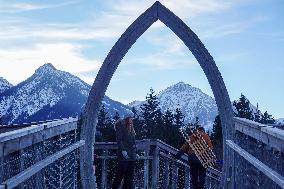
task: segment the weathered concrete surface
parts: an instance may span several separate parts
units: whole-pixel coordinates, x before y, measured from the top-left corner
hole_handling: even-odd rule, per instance
[[[284,141],[283,137],[284,135],[282,131],[284,131],[277,128],[241,118],[234,118],[235,122],[236,133],[235,142],[244,152],[249,154],[254,157],[249,159],[255,158],[255,161],[251,162],[247,161],[242,155],[236,154],[235,157],[235,176],[236,186],[241,185],[240,189],[241,188],[245,189],[258,188],[269,188],[274,189],[283,188],[284,186],[280,187],[283,183],[284,171],[284,147],[283,149]],[[257,163],[259,161],[262,163]]]
[[[82,183],[78,181],[78,165],[79,157],[77,148],[81,147],[83,143],[79,141],[79,146],[75,144],[81,139],[78,137],[77,118],[69,118],[67,119],[58,120],[47,122],[34,123],[27,127],[0,134],[0,184],[4,185],[7,188],[12,188],[17,185],[20,188],[48,188],[52,187],[59,188],[67,188],[72,186],[76,187]]]
[[[223,185],[227,188],[233,188],[234,158],[232,149],[228,148],[225,144],[225,140],[228,139],[232,140],[234,136],[233,123],[233,114],[228,93],[222,77],[212,57],[194,32],[178,17],[159,2],[157,1],[131,24],[114,45],[104,61],[102,66],[99,71],[94,82],[87,101],[83,118],[81,138],[87,143],[81,150],[80,162],[81,170],[81,176],[84,188],[95,188],[95,180],[92,165],[93,152],[94,136],[95,136],[98,112],[104,95],[112,77],[121,61],[130,48],[143,33],[158,19],[173,31],[185,44],[195,57],[203,70],[212,89],[219,111],[223,127],[225,164],[223,167]]]

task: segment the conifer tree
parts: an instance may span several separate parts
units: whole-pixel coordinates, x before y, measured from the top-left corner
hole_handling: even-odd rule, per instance
[[[184,126],[184,117],[185,117],[182,112],[180,108],[176,108],[174,115],[174,123],[177,128],[180,128]]]
[[[116,111],[114,116],[113,117],[114,122],[115,122],[120,119],[120,116],[118,112]]]
[[[275,119],[271,116],[273,115],[268,114],[268,113],[266,110],[265,112],[261,117],[261,121],[260,122],[264,124],[274,124],[275,123]]]
[[[163,142],[169,143],[169,140],[168,139],[173,136],[169,136],[172,135],[171,131],[172,131],[174,118],[172,113],[169,109],[169,107],[163,115],[163,124],[161,128],[161,133],[162,135],[161,140],[165,141]]]
[[[164,127],[163,113],[162,113],[160,108],[159,107],[156,113],[155,120],[154,130],[155,128],[154,133],[154,137],[158,139],[162,139],[164,134],[161,131]]]
[[[212,142],[217,143],[221,143],[223,142],[222,129],[220,117],[218,114],[215,118],[213,125],[213,127],[211,137]]]
[[[3,125],[4,123],[2,115],[0,113],[0,125]]]
[[[133,124],[136,134],[136,139],[143,139],[145,135],[145,131],[144,133],[142,129],[143,127],[143,121],[141,119],[139,114],[138,113],[138,112],[135,107],[132,107],[131,110],[133,113]]]
[[[169,110],[169,107],[164,114],[163,116],[164,124],[166,127],[172,127],[174,123],[174,117],[173,113]]]
[[[115,132],[113,124],[111,120],[108,116],[108,112],[106,110],[104,105],[103,104],[99,112],[98,116],[97,131],[98,129],[97,135],[98,141],[115,141],[116,137],[115,136]]]
[[[173,137],[172,142],[171,140],[170,145],[175,146],[173,147],[179,148],[184,141],[183,137],[179,131],[179,129],[184,127],[184,117],[185,117],[180,108],[176,108],[175,112],[174,113],[174,123],[172,129],[171,134]]]
[[[255,122],[259,122],[260,124],[261,120],[261,117],[262,115],[259,109],[258,102],[257,104],[257,108],[255,113],[254,114],[254,120]]]
[[[159,102],[157,97],[153,89],[151,88],[149,93],[148,93],[146,97],[146,101],[140,108],[142,112],[143,124],[143,132],[142,137],[149,138],[153,139],[157,133],[156,132],[157,124],[159,120],[161,117],[161,111],[159,107]]]
[[[250,107],[250,102],[242,93],[241,96],[239,99],[239,100],[233,102],[233,106],[235,107],[237,112],[235,112],[235,116],[238,117],[245,118],[251,120],[253,120],[253,115],[252,111]]]
[[[107,114],[109,113],[107,112],[104,105],[102,105],[98,114],[98,121],[97,126],[103,128],[109,126],[110,123],[111,125],[111,121]]]
[[[221,120],[219,115],[218,114],[215,118],[214,122],[211,137],[210,135],[212,142],[213,146],[213,150],[218,160],[222,160],[223,158],[223,140],[222,129]],[[222,166],[220,165],[216,165],[218,169],[222,170]]]
[[[195,119],[195,123],[193,124],[194,130],[197,130],[198,127],[200,127],[199,117],[196,117]]]
[[[132,107],[131,110],[133,112],[133,116],[134,118],[138,118],[139,116],[137,111],[135,107]]]
[[[191,134],[194,132],[194,124],[190,122],[186,124],[185,128],[185,132],[190,135]]]

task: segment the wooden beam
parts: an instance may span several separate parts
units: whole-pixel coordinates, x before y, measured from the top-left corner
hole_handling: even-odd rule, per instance
[[[253,138],[269,146],[278,150],[284,152],[284,130],[279,129],[268,125],[262,124],[243,118],[234,117],[234,121],[235,129],[240,132]]]
[[[54,154],[35,164],[28,168],[11,178],[5,181],[5,182],[1,184],[6,186],[6,188],[4,189],[8,189],[13,188],[17,186],[21,183],[28,179],[32,176],[40,171],[44,168],[46,167],[60,158],[67,154],[84,145],[86,141],[82,140]]]
[[[144,177],[143,189],[148,189],[149,187],[149,161],[148,159],[144,159],[143,165],[144,173],[143,175]],[[145,148],[144,155],[144,157],[149,158],[150,149],[149,148]]]
[[[256,168],[260,171],[277,184],[282,188],[284,189],[284,177],[273,170],[256,158],[252,155],[250,154],[235,143],[232,141],[227,139],[226,144],[241,156],[250,163]]]
[[[151,187],[154,188],[158,188],[159,174],[159,160],[160,150],[157,145],[156,147],[155,145],[155,148],[153,152],[152,168],[152,180]]]
[[[77,129],[77,119],[73,118],[69,118],[71,119],[63,119],[63,120],[46,123],[41,124],[37,125],[33,125],[29,127],[8,132],[0,134],[0,157],[25,148],[34,144],[58,135]],[[46,124],[53,124],[48,126]]]

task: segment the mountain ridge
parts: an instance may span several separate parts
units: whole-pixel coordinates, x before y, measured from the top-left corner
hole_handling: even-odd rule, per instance
[[[194,122],[196,117],[199,117],[200,123],[207,129],[211,130],[214,120],[218,112],[217,106],[214,99],[210,96],[204,93],[198,88],[192,86],[183,82],[178,82],[157,93],[158,101],[160,102],[159,106],[164,113],[168,109],[173,112],[174,112],[176,108],[180,108],[183,113],[184,113],[185,117],[185,123]],[[139,111],[140,107],[146,101],[134,101],[130,103],[129,102],[128,106],[133,107]]]
[[[4,116],[3,121],[9,123],[19,123],[33,121],[37,121],[49,119],[53,119],[67,117],[74,117],[79,115],[83,111],[91,86],[76,76],[64,71],[57,70],[51,63],[47,63],[37,69],[34,74],[21,83],[6,90],[0,95],[0,114]],[[114,115],[117,110],[122,114],[126,114],[130,111],[127,106],[124,105],[105,96],[103,102],[109,114]]]
[[[4,92],[10,88],[14,86],[13,85],[7,81],[7,80],[2,77],[0,77],[0,94]]]

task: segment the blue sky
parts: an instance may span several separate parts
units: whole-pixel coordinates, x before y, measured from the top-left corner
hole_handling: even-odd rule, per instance
[[[26,1],[0,0],[0,76],[15,84],[29,77],[35,69],[47,62],[51,62],[57,69],[64,70],[76,75],[91,84],[94,80],[100,66],[109,51],[119,37],[132,22],[144,11],[155,2],[153,1],[130,0],[132,1],[120,0],[90,1],[84,0],[62,1],[49,0],[33,1]],[[231,100],[238,99],[241,93],[245,94],[253,104],[258,103],[262,111],[267,110],[277,118],[284,117],[284,5],[284,0],[182,0],[176,1],[162,0],[161,2],[183,20],[199,37],[213,57],[225,81]],[[201,89],[213,97],[211,89],[202,70],[191,53],[177,37],[166,27],[160,22],[156,22],[133,46],[123,60],[114,76],[106,94],[116,100],[126,103],[135,100],[143,100],[150,87],[158,91],[178,82],[183,81]]]

